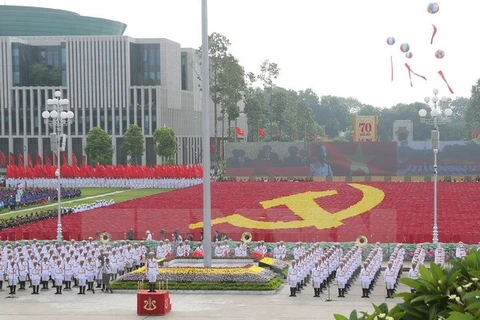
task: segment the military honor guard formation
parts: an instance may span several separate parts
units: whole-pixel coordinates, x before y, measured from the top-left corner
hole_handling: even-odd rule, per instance
[[[126,272],[130,272],[145,265],[147,249],[143,242],[131,244],[129,240],[118,242],[111,246],[97,242],[90,238],[81,242],[73,241],[64,241],[60,243],[52,243],[46,242],[42,244],[37,240],[12,243],[6,242],[5,246],[0,248],[0,291],[3,291],[4,280],[6,281],[9,289],[8,295],[12,297],[17,293],[17,288],[21,291],[31,288],[31,294],[40,294],[40,292],[48,292],[51,288],[55,288],[55,294],[62,294],[63,290],[71,291],[74,287],[78,288],[78,294],[85,294],[87,290],[95,294],[95,288],[107,293],[113,293],[109,283]],[[149,259],[148,271],[149,279],[153,279],[153,269],[157,273],[158,265]]]
[[[40,242],[36,240],[20,242],[6,242],[4,247],[0,246],[0,291],[4,291],[4,281],[9,289],[8,296],[13,297],[19,291],[27,290],[27,286],[32,290],[31,294],[36,295],[54,288],[56,294],[62,294],[64,290],[70,291],[74,288],[78,288],[78,294],[95,293],[95,288],[111,294],[110,282],[118,277],[144,266],[150,286],[150,292],[154,292],[159,266],[158,259],[177,257],[203,257],[203,245],[192,248],[193,243],[173,234],[171,243],[167,238],[163,241],[155,242],[148,237],[151,232],[146,232],[150,250],[143,241],[133,243],[129,240],[114,241],[111,245],[93,240],[53,242]],[[264,241],[248,244],[241,240],[232,248],[227,240],[213,242],[213,254],[217,257],[249,257],[270,255],[276,259],[285,260],[292,256],[291,265],[288,271],[287,281],[290,288],[290,297],[295,297],[311,284],[315,298],[327,292],[330,299],[330,286],[338,287],[338,298],[344,298],[358,278],[362,291],[361,298],[369,298],[383,272],[383,284],[387,298],[392,298],[403,270],[405,250],[402,244],[396,244],[383,268],[384,252],[378,241],[369,252],[358,242],[345,253],[338,242],[326,248],[319,243],[305,244],[298,242],[290,252],[283,241],[277,242],[269,252]],[[407,277],[417,280],[420,266],[424,264],[426,250],[419,244],[414,252]],[[435,250],[434,263],[443,267],[445,263],[445,251],[440,243]],[[458,259],[466,256],[464,245],[460,242],[457,247],[455,254]]]

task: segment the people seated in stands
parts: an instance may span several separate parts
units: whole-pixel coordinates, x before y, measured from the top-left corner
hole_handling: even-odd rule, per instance
[[[251,167],[252,165],[252,159],[246,156],[246,152],[243,150],[234,149],[232,152],[232,157],[227,159],[227,164],[226,162],[227,167],[231,168],[242,167]]]

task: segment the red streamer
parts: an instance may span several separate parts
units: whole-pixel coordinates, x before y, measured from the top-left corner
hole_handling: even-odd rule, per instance
[[[442,71],[440,71],[442,70],[438,71],[438,73],[446,84],[451,94],[454,94],[454,92],[448,83]]]
[[[436,26],[432,24],[433,28],[433,31],[431,39],[430,44],[433,44],[433,41],[435,36],[437,32],[437,28]]]
[[[423,80],[427,80],[428,79],[424,76],[418,74],[414,72],[411,68],[408,63],[405,63],[405,65],[409,73],[410,84],[412,88],[413,86],[411,74],[413,74],[419,77],[425,79]]]

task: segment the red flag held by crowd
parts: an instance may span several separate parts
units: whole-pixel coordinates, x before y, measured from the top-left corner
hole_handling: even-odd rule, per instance
[[[2,166],[6,166],[7,164],[6,158],[4,153],[2,152],[0,152],[0,165]]]
[[[29,152],[28,157],[28,167],[33,167],[33,160],[31,155]]]
[[[72,156],[72,165],[74,166],[78,166],[77,158],[75,153],[73,153]]]
[[[11,152],[10,152],[9,156],[10,160],[9,158],[9,164],[11,165],[15,165],[16,163],[14,154]]]
[[[44,157],[45,161],[44,162],[45,166],[51,166],[52,164],[50,156],[48,153],[45,153]]]
[[[36,158],[36,166],[42,166],[42,159],[39,153],[37,153]]]

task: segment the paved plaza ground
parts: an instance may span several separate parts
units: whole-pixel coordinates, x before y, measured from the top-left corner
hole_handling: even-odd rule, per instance
[[[288,297],[289,289],[286,284],[275,294],[260,294],[179,293],[171,292],[172,310],[169,314],[156,318],[169,319],[185,319],[206,320],[217,319],[228,320],[245,319],[249,320],[264,319],[334,319],[333,314],[340,313],[347,316],[354,309],[365,311],[372,311],[371,302],[378,304],[386,301],[390,307],[402,300],[398,298],[386,300],[381,277],[370,299],[362,299],[359,279],[356,280],[346,298],[337,298],[337,286],[331,286],[331,297],[333,301],[326,302],[327,294],[322,294],[320,298],[313,298],[313,290],[309,286],[294,298]],[[95,295],[88,291],[86,295],[77,295],[76,287],[73,291],[66,291],[61,295],[55,295],[53,289],[42,292],[38,295],[31,295],[29,290],[17,294],[17,298],[6,298],[8,291],[0,292],[0,319],[19,320],[38,320],[51,319],[74,320],[92,320],[107,319],[124,320],[150,318],[145,316],[137,316],[136,311],[136,292],[106,294],[98,290]],[[406,287],[400,284],[399,291],[407,291]]]

